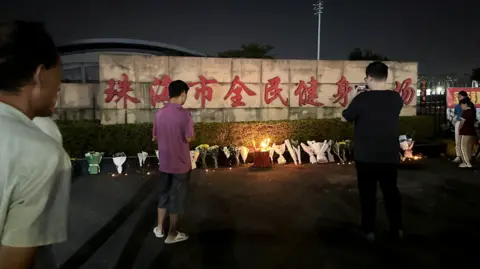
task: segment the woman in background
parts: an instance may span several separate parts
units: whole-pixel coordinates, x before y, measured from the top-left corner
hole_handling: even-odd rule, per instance
[[[476,134],[475,126],[476,120],[476,110],[475,105],[471,102],[469,98],[464,98],[459,102],[462,110],[462,115],[461,115],[459,132],[460,136],[460,143],[462,162],[459,166],[461,168],[471,168],[472,166],[470,161],[472,156],[474,143],[475,142]]]

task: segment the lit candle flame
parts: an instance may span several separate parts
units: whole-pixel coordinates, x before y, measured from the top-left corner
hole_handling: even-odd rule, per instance
[[[269,139],[271,138],[267,138],[263,140],[262,141],[260,145],[260,150],[261,152],[265,152],[270,151],[270,149],[269,145],[271,140]]]

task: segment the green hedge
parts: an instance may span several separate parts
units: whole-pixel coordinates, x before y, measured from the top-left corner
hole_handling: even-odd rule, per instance
[[[288,138],[299,141],[332,139],[337,140],[353,138],[353,125],[342,122],[338,119],[312,119],[310,120],[256,122],[212,123],[195,123],[195,141],[190,145],[194,147],[203,143],[214,145],[239,145],[251,146],[253,138],[258,142],[266,137],[270,137],[273,142],[280,143]],[[73,157],[81,157],[86,152],[92,150],[104,152],[108,157],[117,152],[123,152],[131,156],[143,150],[152,153],[157,146],[151,141],[152,135],[152,124],[137,124],[101,125],[95,122],[81,121],[68,121],[66,122],[57,122],[63,135],[65,149]],[[423,116],[400,117],[400,129],[402,134],[411,133],[414,129],[416,140],[431,138],[434,134],[434,126],[433,117]]]

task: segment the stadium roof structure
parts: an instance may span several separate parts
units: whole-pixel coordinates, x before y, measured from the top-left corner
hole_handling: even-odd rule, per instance
[[[75,41],[64,45],[58,46],[57,49],[60,55],[65,55],[82,53],[107,51],[110,52],[114,51],[131,52],[153,55],[189,56],[207,57],[207,54],[202,53],[181,47],[158,42],[147,41],[134,39],[106,38],[101,38],[99,39],[87,39]]]

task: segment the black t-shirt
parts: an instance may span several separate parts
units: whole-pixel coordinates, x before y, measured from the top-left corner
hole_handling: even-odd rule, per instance
[[[470,136],[474,136],[476,135],[475,124],[476,110],[474,109],[467,109],[462,112],[462,119],[464,119],[464,122],[459,132],[460,135]]]
[[[378,163],[399,163],[399,130],[398,123],[400,112],[403,106],[403,101],[398,93],[391,90],[381,90],[373,91],[360,92],[351,102],[348,108],[343,111],[343,116],[347,121],[354,122],[354,155],[355,161],[361,162]]]

